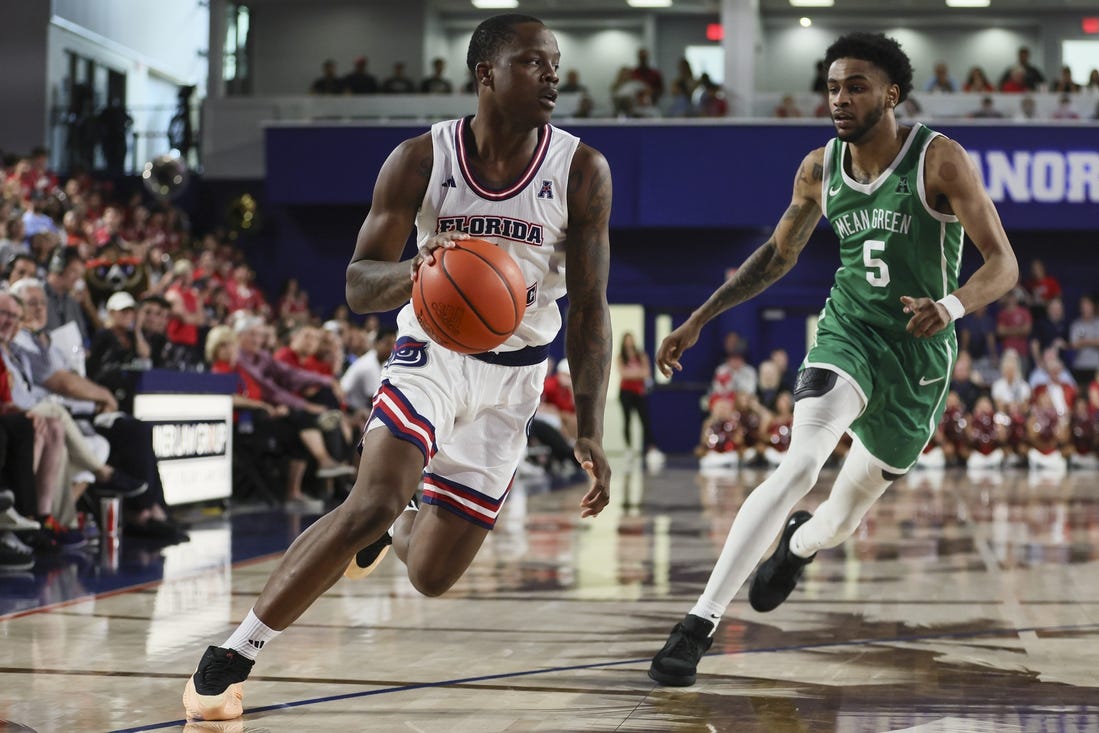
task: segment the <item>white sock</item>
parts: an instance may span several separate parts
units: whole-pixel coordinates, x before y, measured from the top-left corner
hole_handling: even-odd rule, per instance
[[[258,619],[253,610],[249,611],[247,616],[228,639],[221,646],[227,649],[232,649],[248,659],[255,660],[260,650],[264,647],[266,643],[283,632],[272,629]]]

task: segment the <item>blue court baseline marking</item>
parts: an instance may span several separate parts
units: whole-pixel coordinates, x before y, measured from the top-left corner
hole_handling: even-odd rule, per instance
[[[648,663],[652,658],[599,662],[453,679],[434,682],[419,683],[315,698],[246,709],[246,715],[298,707],[308,705],[422,689],[451,686],[496,680],[598,668]],[[869,639],[815,643],[789,646],[739,650],[732,652],[713,652],[703,656],[739,655],[797,651],[827,648],[838,648],[941,639],[953,639],[1008,635],[1032,632],[1049,632],[1099,630],[1099,624],[1082,624],[1076,625],[1005,628]],[[187,720],[177,720],[109,731],[107,733],[137,733],[186,725]]]

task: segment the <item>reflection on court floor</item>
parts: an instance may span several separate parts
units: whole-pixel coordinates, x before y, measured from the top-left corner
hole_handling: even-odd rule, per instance
[[[342,580],[261,656],[245,689],[246,717],[227,725],[185,727],[178,695],[205,645],[223,641],[247,611],[281,552],[312,518],[241,511],[236,517],[197,519],[190,543],[158,551],[124,542],[118,552],[64,559],[30,574],[0,575],[0,731],[249,731],[256,733],[371,730],[429,733],[551,731],[810,733],[1099,731],[1099,474],[1086,472],[1049,477],[1026,473],[913,472],[887,493],[845,545],[820,554],[789,602],[770,614],[757,614],[738,596],[694,685],[677,689],[656,687],[645,674],[651,656],[699,594],[740,503],[765,474],[745,469],[704,477],[684,458],[653,474],[622,462],[616,465],[612,504],[597,521],[578,519],[579,486],[550,492],[542,485],[517,486],[497,527],[466,577],[444,598],[426,599],[414,592],[393,556],[367,581]],[[826,497],[833,474],[827,472],[803,505],[811,510]]]

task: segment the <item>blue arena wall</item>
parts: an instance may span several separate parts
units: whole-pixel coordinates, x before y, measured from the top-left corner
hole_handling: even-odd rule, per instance
[[[610,302],[642,304],[647,315],[645,342],[653,349],[653,318],[668,313],[678,324],[721,283],[728,273],[765,239],[787,205],[795,171],[804,155],[830,137],[828,125],[564,125],[607,156],[614,176]],[[264,228],[246,244],[263,282],[274,288],[284,277],[297,276],[310,291],[314,303],[327,310],[343,301],[343,270],[351,254],[381,164],[398,142],[423,132],[426,127],[288,126],[267,129],[267,180],[263,196]],[[974,155],[1025,270],[1031,258],[1040,257],[1065,288],[1070,313],[1075,313],[1075,297],[1099,289],[1099,126],[995,126],[960,124],[936,127],[960,142]],[[835,237],[823,222],[792,273],[754,300],[717,318],[687,356],[684,372],[651,395],[657,439],[671,451],[689,450],[698,435],[682,427],[699,422],[698,400],[722,354],[721,335],[732,329],[746,337],[755,363],[777,346],[786,347],[794,364],[804,356],[804,318],[819,311],[839,262]],[[963,267],[967,275],[980,264],[975,248],[967,247]]]

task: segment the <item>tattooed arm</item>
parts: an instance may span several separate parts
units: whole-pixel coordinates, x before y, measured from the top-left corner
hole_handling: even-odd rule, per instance
[[[423,200],[432,167],[432,145],[430,132],[401,143],[387,158],[377,178],[369,211],[358,233],[355,250],[346,272],[345,296],[350,309],[356,313],[388,311],[401,306],[411,298],[410,263],[400,259],[414,224],[416,214]]]
[[[696,342],[702,327],[720,313],[753,297],[764,290],[784,275],[793,267],[822,214],[820,199],[823,171],[823,147],[806,156],[798,170],[789,206],[767,241],[748,257],[735,274],[719,287],[706,302],[692,313],[688,320],[663,340],[657,354],[657,366],[665,376],[671,376],[672,369],[681,370],[679,359],[686,350]]]
[[[609,309],[606,295],[609,267],[609,221],[612,193],[610,170],[605,158],[596,150],[581,144],[573,158],[568,185],[569,222],[566,243],[566,277],[569,305],[565,342],[572,378],[577,417],[578,437],[575,448],[576,458],[591,477],[592,486],[581,502],[581,516],[595,516],[608,504],[610,470],[602,447],[603,421],[611,361],[612,343]]]

